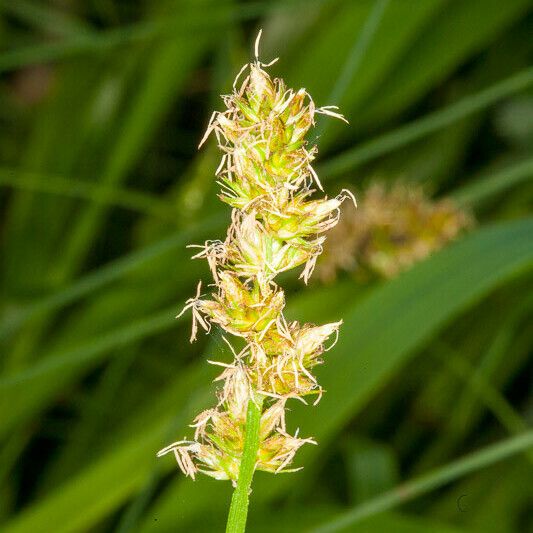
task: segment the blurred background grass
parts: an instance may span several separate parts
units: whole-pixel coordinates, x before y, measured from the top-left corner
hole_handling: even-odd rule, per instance
[[[429,255],[416,253],[397,274],[367,266],[363,249],[350,243],[348,267],[306,288],[293,276],[285,276],[291,318],[316,321],[345,318],[341,339],[318,374],[328,393],[317,408],[293,406],[288,421],[321,444],[301,452],[296,462],[306,469],[290,476],[255,476],[250,531],[345,530],[367,532],[533,531],[527,512],[532,490],[531,298],[533,253],[531,207],[533,195],[533,3],[529,0],[298,0],[274,1],[201,0],[4,0],[0,2],[0,370],[0,529],[11,532],[143,531],[222,531],[229,499],[230,484],[205,479],[185,480],[171,460],[155,460],[156,449],[191,432],[186,426],[198,408],[213,402],[213,372],[205,359],[228,357],[217,335],[189,345],[189,318],[173,319],[199,279],[210,279],[205,264],[190,261],[185,245],[223,236],[230,213],[217,199],[213,174],[219,157],[213,141],[198,154],[196,147],[211,113],[249,55],[258,27],[263,27],[262,57],[281,57],[272,70],[294,87],[306,87],[319,105],[339,104],[351,125],[319,120],[319,175],[330,196],[346,186],[356,193],[364,214],[365,191],[376,179],[385,187],[422,188],[435,202],[450,201],[472,221],[454,242]],[[388,233],[399,220],[392,213],[371,241],[381,266],[409,237],[416,245],[430,229],[420,222],[412,232]],[[346,239],[361,226],[344,227]]]

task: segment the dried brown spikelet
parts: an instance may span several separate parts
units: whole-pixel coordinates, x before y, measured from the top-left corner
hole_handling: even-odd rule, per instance
[[[391,278],[444,246],[473,224],[473,217],[466,211],[456,206],[451,199],[432,200],[425,195],[421,187],[399,183],[389,187],[379,182],[375,182],[361,196],[362,200],[357,210],[350,209],[343,213],[342,220],[331,232],[317,267],[317,277],[324,282],[333,282],[340,270],[349,271],[356,271],[364,277],[370,272],[382,277]]]

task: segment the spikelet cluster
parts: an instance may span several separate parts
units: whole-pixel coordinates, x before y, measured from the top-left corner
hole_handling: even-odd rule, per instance
[[[297,450],[305,443],[315,443],[312,439],[289,434],[285,422],[285,404],[290,399],[298,399],[306,403],[309,396],[315,403],[323,392],[312,373],[312,368],[321,363],[323,354],[335,341],[341,321],[320,326],[287,321],[284,316],[285,294],[274,280],[279,273],[298,267],[303,268],[300,277],[307,283],[325,241],[324,232],[336,225],[339,218],[339,205],[352,194],[346,191],[335,198],[311,199],[311,195],[322,187],[311,165],[317,150],[304,139],[318,112],[345,120],[331,107],[317,108],[305,90],[294,91],[287,88],[281,79],[272,79],[264,69],[269,67],[258,60],[259,35],[256,44],[256,60],[243,68],[235,80],[233,93],[222,97],[227,110],[213,113],[201,145],[210,134],[214,135],[223,154],[216,175],[221,188],[220,199],[232,207],[231,223],[225,241],[207,241],[195,257],[206,259],[212,272],[215,291],[209,296],[204,296],[199,285],[196,296],[187,301],[184,310],[190,309],[193,315],[192,342],[200,328],[209,331],[214,324],[230,335],[243,339],[244,349],[234,353],[234,361],[230,364],[217,363],[225,368],[219,378],[218,405],[199,414],[192,425],[195,429],[194,439],[172,443],[157,454],[173,453],[182,471],[193,479],[198,471],[218,479],[236,482],[243,451],[248,401],[261,402],[262,410],[256,469],[274,473],[287,471]],[[231,347],[235,344],[224,337]]]
[[[380,182],[373,182],[361,196],[360,204],[357,210],[346,210],[341,221],[329,235],[327,244],[317,266],[317,277],[325,283],[334,280],[339,271],[355,271],[361,280],[371,275],[387,278],[393,277],[447,244],[473,225],[473,218],[468,212],[458,206],[450,199],[432,200],[424,192],[421,187],[398,182],[389,187]]]

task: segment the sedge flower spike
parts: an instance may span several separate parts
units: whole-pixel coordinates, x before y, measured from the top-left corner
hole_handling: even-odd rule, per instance
[[[317,108],[304,88],[295,92],[278,79],[272,79],[265,70],[269,65],[260,62],[258,56],[258,35],[255,61],[245,66],[235,80],[233,93],[222,97],[227,110],[213,113],[200,147],[210,135],[214,135],[223,154],[216,175],[221,188],[220,199],[232,207],[231,223],[225,241],[207,241],[194,257],[206,259],[212,272],[215,290],[207,299],[198,284],[197,295],[187,301],[184,310],[191,309],[193,318],[192,341],[200,328],[209,331],[214,323],[228,334],[242,339],[244,346],[231,364],[212,362],[224,368],[217,380],[223,383],[218,392],[218,405],[199,414],[193,422],[194,438],[173,443],[160,451],[158,455],[173,453],[182,472],[194,479],[198,471],[216,479],[237,482],[245,440],[248,402],[260,405],[259,443],[254,469],[275,473],[292,471],[290,465],[298,449],[306,443],[316,444],[313,439],[289,434],[285,420],[285,405],[290,398],[305,402],[310,395],[317,402],[323,391],[312,373],[312,368],[321,363],[323,355],[335,342],[341,321],[319,326],[287,321],[284,316],[285,294],[274,280],[279,273],[302,266],[301,278],[307,283],[325,241],[324,233],[338,223],[341,203],[352,196],[348,190],[333,198],[311,199],[311,195],[323,187],[311,165],[317,150],[304,139],[318,112],[344,120],[333,106]]]
[[[357,210],[347,210],[343,215],[343,219],[328,236],[328,241],[317,265],[317,277],[325,283],[333,281],[341,270],[353,272],[360,281],[376,276],[391,279],[445,246],[459,235],[473,226],[474,222],[473,216],[465,208],[458,205],[450,198],[432,199],[418,186],[397,181],[392,186],[376,180],[361,194],[362,200]]]

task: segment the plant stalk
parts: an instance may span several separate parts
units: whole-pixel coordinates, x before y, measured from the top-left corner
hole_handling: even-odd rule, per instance
[[[259,438],[263,396],[255,398],[255,402],[251,400],[248,401],[244,447],[239,470],[239,475],[236,487],[233,493],[227,522],[226,533],[244,533],[246,525],[251,487],[259,446]]]

